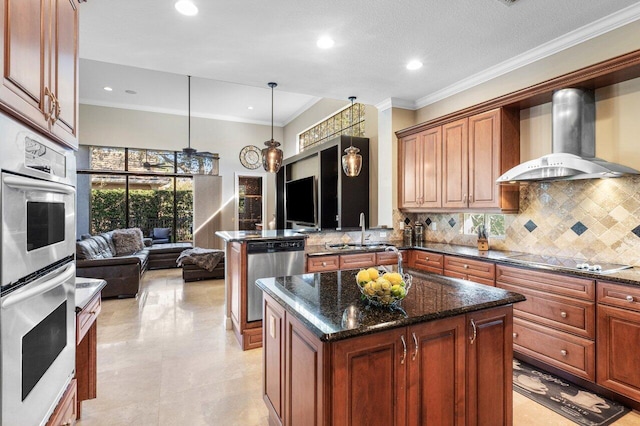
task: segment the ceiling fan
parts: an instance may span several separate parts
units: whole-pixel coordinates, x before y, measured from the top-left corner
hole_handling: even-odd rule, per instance
[[[191,135],[191,77],[192,76],[188,75],[188,135],[188,146],[182,149],[183,154],[189,157],[195,156],[208,157],[214,157],[216,154],[204,151],[199,152],[194,148],[190,147]]]

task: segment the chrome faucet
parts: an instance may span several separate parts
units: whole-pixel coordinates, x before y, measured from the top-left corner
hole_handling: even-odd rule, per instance
[[[402,275],[403,275],[402,257],[402,253],[394,246],[390,246],[385,248],[385,251],[392,251],[397,255],[398,263],[398,267],[397,265],[398,271],[396,271]]]
[[[361,245],[364,246],[365,242],[365,216],[364,212],[361,212],[360,215],[359,221],[359,225],[361,228]]]

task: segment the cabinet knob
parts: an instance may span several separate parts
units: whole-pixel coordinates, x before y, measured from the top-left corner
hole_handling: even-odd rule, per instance
[[[429,257],[427,256],[425,256],[424,260],[427,261],[429,261]]]
[[[630,295],[627,295],[626,298],[627,301],[630,302],[634,302],[634,297]]]
[[[463,265],[464,269],[468,269],[469,266],[466,264]]]
[[[563,311],[560,313],[561,318],[562,317],[563,318],[567,318],[567,313]]]
[[[564,357],[566,357],[568,353],[567,351],[563,349],[563,350],[560,351],[561,355]]]
[[[514,332],[513,334],[513,338],[516,339],[518,337],[518,333]]]
[[[324,267],[328,266],[327,265],[327,264],[324,260],[322,263],[323,268]]]

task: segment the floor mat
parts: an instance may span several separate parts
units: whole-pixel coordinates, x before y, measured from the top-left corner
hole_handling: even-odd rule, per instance
[[[533,400],[572,421],[580,425],[599,426],[605,426],[609,425],[630,411],[630,409],[618,403],[602,397],[587,390],[565,381],[543,370],[538,369],[522,361],[513,359],[513,384],[514,391]]]

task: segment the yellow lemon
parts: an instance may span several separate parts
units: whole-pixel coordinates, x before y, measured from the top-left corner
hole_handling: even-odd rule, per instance
[[[391,284],[388,280],[383,277],[380,277],[376,282],[380,283],[381,289],[384,290],[388,290],[391,288]]]
[[[370,268],[368,268],[367,271],[371,280],[375,280],[379,278],[379,274],[378,270],[372,267]]]
[[[403,279],[402,275],[396,272],[391,273],[386,274],[384,274],[389,276],[385,278],[390,282],[390,283],[394,285],[397,284],[401,284],[399,283],[403,281]]]
[[[366,270],[360,270],[357,274],[356,279],[357,283],[362,286],[371,280],[370,277],[369,272]]]
[[[372,281],[372,287],[376,292],[380,290],[381,290],[381,283],[377,281]]]

